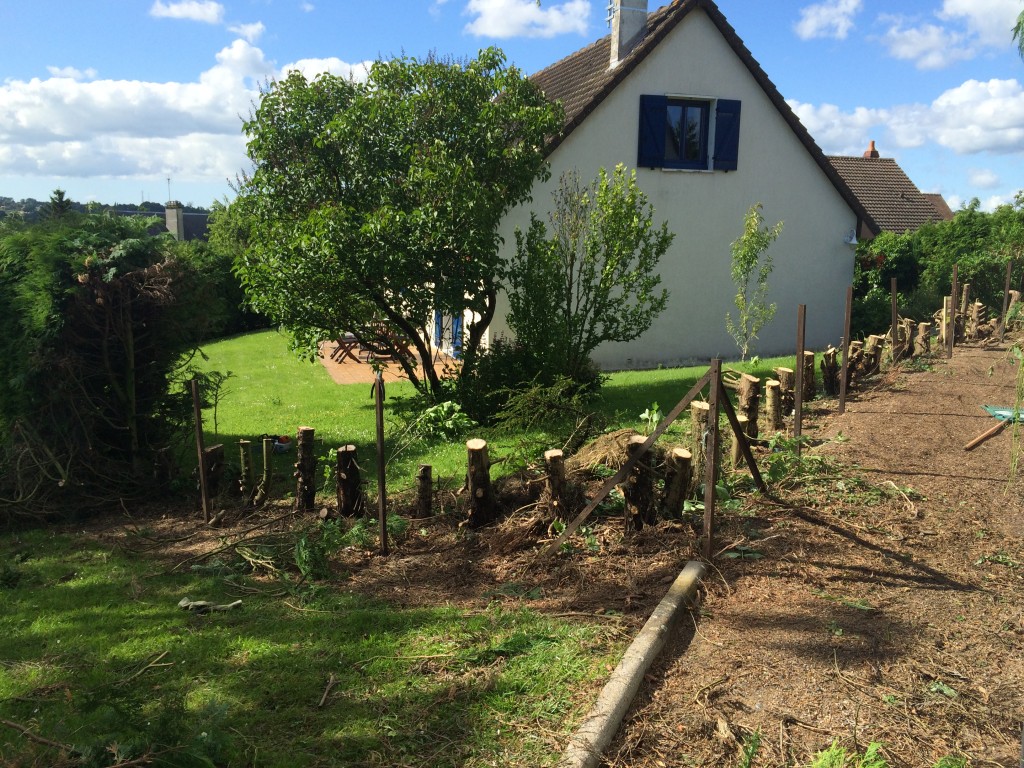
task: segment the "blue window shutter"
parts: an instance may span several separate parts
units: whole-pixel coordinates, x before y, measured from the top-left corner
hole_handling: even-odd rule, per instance
[[[662,95],[641,95],[638,142],[638,155],[637,166],[643,168],[657,168],[663,166],[665,153],[665,127],[668,98]]]
[[[453,356],[457,359],[461,359],[463,344],[462,332],[463,328],[463,317],[461,313],[456,315],[452,319],[452,340]]]
[[[740,126],[740,101],[719,99],[716,106],[716,120],[713,169],[726,171],[737,170]]]
[[[443,327],[442,320],[442,314],[440,310],[435,310],[434,315],[434,347],[440,347],[442,338]]]

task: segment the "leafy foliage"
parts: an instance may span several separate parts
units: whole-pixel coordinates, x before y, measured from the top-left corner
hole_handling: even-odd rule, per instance
[[[602,167],[596,180],[584,188],[577,173],[565,173],[554,195],[554,209],[550,215],[551,236],[545,224],[533,216],[527,233],[516,231],[517,251],[506,272],[510,310],[508,321],[519,342],[536,356],[538,369],[576,380],[589,375],[591,352],[604,342],[629,342],[643,334],[667,305],[668,292],[659,288],[658,262],[668,249],[674,237],[664,222],[658,228],[653,225],[653,208],[636,183],[636,176],[620,164],[610,174]]]
[[[6,423],[0,494],[8,502],[41,502],[45,499],[107,499],[137,493],[142,479],[149,474],[154,452],[169,445],[190,411],[182,389],[172,384],[184,375],[180,358],[209,328],[205,314],[187,300],[203,301],[202,282],[196,270],[177,256],[178,244],[168,235],[151,237],[147,231],[153,220],[64,213],[0,237],[0,300],[7,310],[0,316],[0,422]]]
[[[779,222],[771,227],[763,226],[762,203],[756,203],[748,211],[744,219],[744,231],[740,238],[731,244],[732,259],[731,273],[737,292],[734,301],[738,312],[735,322],[730,312],[726,314],[726,329],[734,338],[741,353],[741,360],[746,360],[759,331],[773,319],[777,306],[767,301],[768,279],[773,269],[772,257],[766,251],[781,233],[783,223]]]
[[[254,309],[282,324],[293,335],[296,346],[312,356],[319,340],[350,333],[366,346],[393,355],[419,389],[441,394],[441,382],[432,364],[427,323],[435,309],[448,316],[473,313],[463,348],[471,358],[493,316],[500,268],[498,225],[506,210],[527,200],[534,180],[545,176],[544,139],[561,125],[560,109],[547,102],[540,90],[492,47],[466,63],[404,57],[374,63],[365,84],[325,74],[309,83],[299,72],[269,86],[245,129],[254,172],[240,180],[229,223],[243,246],[236,266]]]

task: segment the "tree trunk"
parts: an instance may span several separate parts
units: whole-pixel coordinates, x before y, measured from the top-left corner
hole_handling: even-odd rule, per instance
[[[432,516],[433,489],[432,470],[431,465],[425,464],[420,464],[417,475],[417,501],[415,511],[415,517],[418,519],[427,518]]]
[[[914,357],[918,357],[930,354],[931,324],[926,322],[918,323],[913,345],[913,353]]]
[[[778,380],[770,379],[765,383],[765,392],[767,427],[770,432],[775,433],[783,429],[783,424],[781,406],[781,385]]]
[[[623,495],[625,500],[624,513],[625,532],[641,531],[645,524],[652,525],[656,522],[653,489],[653,474],[650,464],[652,453],[648,452],[637,460],[623,484]],[[631,458],[640,456],[640,451],[647,439],[639,434],[629,439],[627,450]]]
[[[497,508],[489,473],[490,466],[486,441],[479,439],[472,439],[467,442],[467,488],[469,495],[468,516],[465,524],[474,528],[489,524],[497,518]]]
[[[238,444],[239,448],[240,469],[239,476],[239,491],[246,504],[251,503],[255,493],[255,485],[253,463],[252,444],[250,440],[240,439]]]
[[[750,432],[748,434],[755,439],[759,436],[758,420],[760,407],[761,383],[760,379],[749,374],[743,374],[739,380],[737,390],[738,412],[747,418]]]
[[[204,449],[204,462],[206,474],[206,486],[208,494],[211,499],[220,494],[220,486],[224,472],[224,448],[223,444],[215,444]]]
[[[684,503],[687,497],[692,479],[692,453],[684,448],[676,447],[670,451],[666,459],[664,495],[662,502],[662,514],[664,518],[680,520],[683,516]]]
[[[552,449],[545,452],[544,457],[546,470],[545,493],[549,514],[552,519],[567,520],[567,510],[565,506],[564,493],[566,480],[563,450]]]
[[[823,354],[820,364],[823,381],[823,389],[826,395],[831,397],[838,396],[841,371],[838,356],[838,350],[834,347],[830,346]]]
[[[795,406],[795,370],[783,367],[779,367],[774,369],[780,384],[780,402],[783,415],[787,416],[792,413]]]
[[[297,438],[296,442],[297,458],[294,476],[296,480],[296,487],[294,507],[295,512],[313,512],[315,504],[316,478],[315,477],[316,461],[314,445],[315,428],[307,427],[299,427],[297,431]]]
[[[362,516],[365,512],[365,500],[362,488],[361,472],[357,462],[357,446],[349,444],[336,449],[336,494],[338,511],[340,516],[349,517]]]
[[[806,404],[813,400],[816,394],[815,367],[815,353],[811,351],[804,351],[803,393],[802,402]]]

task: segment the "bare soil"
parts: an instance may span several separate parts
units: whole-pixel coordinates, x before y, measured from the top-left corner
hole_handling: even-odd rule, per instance
[[[851,393],[845,415],[836,415],[836,401],[814,400],[803,432],[814,439],[798,482],[775,488],[771,499],[752,494],[719,515],[715,556],[699,608],[684,620],[650,674],[604,764],[616,768],[739,765],[744,747],[760,734],[754,766],[803,765],[835,740],[855,750],[880,741],[890,766],[930,766],[946,755],[962,755],[978,766],[1018,766],[1024,710],[1024,616],[1021,482],[1010,479],[1014,438],[1009,429],[968,453],[962,445],[995,423],[980,405],[1014,405],[1016,373],[1006,347],[959,347],[953,359],[902,365]],[[507,482],[502,497],[510,516],[503,523],[474,533],[457,526],[464,500],[452,488],[438,493],[439,515],[413,524],[388,558],[350,548],[334,564],[340,585],[404,605],[449,604],[476,608],[497,599],[586,620],[619,622],[627,633],[639,628],[683,566],[699,549],[693,524],[667,521],[624,540],[619,519],[595,520],[588,541],[577,537],[574,550],[544,563],[536,562],[537,543],[550,537],[534,509],[540,488],[535,478]],[[291,526],[286,508],[279,506],[197,535],[195,521],[169,516],[145,521],[168,562],[201,556],[222,543]],[[597,690],[581,691],[580,712],[588,709]],[[107,528],[98,534],[124,541],[124,529]],[[391,508],[400,512],[411,499],[397,498]]]

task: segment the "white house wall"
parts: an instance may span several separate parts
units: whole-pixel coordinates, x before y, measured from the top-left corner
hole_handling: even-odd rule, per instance
[[[741,100],[742,105],[738,170],[706,172],[637,169],[637,181],[655,208],[655,221],[667,220],[676,240],[659,265],[662,281],[670,294],[668,307],[648,332],[633,342],[605,344],[596,351],[594,358],[605,369],[638,368],[702,361],[715,356],[738,357],[736,345],[725,329],[725,313],[732,310],[735,291],[730,275],[730,243],[742,234],[744,215],[753,204],[762,202],[766,224],[784,221],[782,234],[770,250],[774,260],[770,297],[779,306],[774,322],[761,331],[753,352],[762,355],[794,353],[797,304],[807,304],[807,345],[812,348],[839,342],[846,288],[852,279],[853,251],[842,240],[856,224],[856,217],[704,11],[693,10],[551,155],[551,180],[534,188],[533,203],[510,212],[501,226],[506,248],[515,248],[515,229],[527,229],[531,209],[546,222],[552,194],[563,171],[576,169],[585,181],[596,177],[599,168],[636,165],[640,95],[665,94]],[[508,305],[503,293],[490,335],[510,334],[504,319]]]

